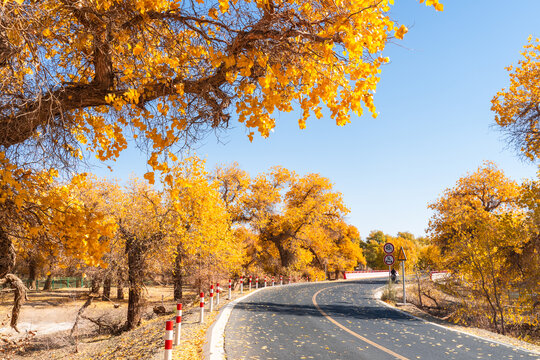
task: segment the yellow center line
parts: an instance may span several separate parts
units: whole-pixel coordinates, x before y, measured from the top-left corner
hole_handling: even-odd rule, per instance
[[[403,360],[409,360],[409,359],[394,352],[389,349],[370,340],[360,335],[339,323],[325,312],[325,311],[320,308],[316,300],[317,295],[324,290],[331,288],[327,287],[318,291],[313,295],[312,300],[313,303],[319,312],[326,318],[335,325],[352,335],[361,340],[398,359]]]

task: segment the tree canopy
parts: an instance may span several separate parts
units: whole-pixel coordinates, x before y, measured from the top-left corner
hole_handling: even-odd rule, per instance
[[[407,29],[396,24],[389,16],[392,0],[251,1],[115,0],[16,1],[4,0],[0,9],[0,150],[11,150],[11,156],[36,156],[53,160],[79,158],[84,144],[101,160],[115,158],[125,148],[130,138],[135,138],[153,153],[148,162],[154,170],[164,170],[159,159],[170,147],[188,145],[209,131],[229,127],[233,110],[248,130],[251,139],[256,131],[266,138],[275,124],[274,111],[290,111],[296,103],[304,111],[298,125],[303,128],[310,113],[321,118],[324,105],[339,126],[349,122],[351,111],[361,115],[364,106],[376,117],[373,98],[381,66],[389,60],[381,54],[391,37],[402,38]],[[442,10],[437,0],[427,0],[426,4]]]

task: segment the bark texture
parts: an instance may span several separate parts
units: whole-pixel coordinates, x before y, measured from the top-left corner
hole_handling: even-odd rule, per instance
[[[19,332],[17,327],[18,319],[20,314],[20,310],[25,301],[28,300],[27,295],[28,290],[21,280],[17,276],[13,274],[6,274],[0,281],[0,285],[8,285],[14,289],[14,305],[12,309],[12,313],[10,325],[13,329]]]

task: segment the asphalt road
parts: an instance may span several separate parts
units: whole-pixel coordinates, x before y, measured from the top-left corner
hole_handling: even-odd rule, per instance
[[[470,359],[536,359],[540,359],[539,355],[445,329],[406,315],[385,306],[373,298],[374,290],[384,285],[384,280],[360,280],[346,282],[297,284],[259,291],[237,305],[233,310],[225,330],[225,349],[228,360],[247,359],[298,359],[359,360],[398,359],[402,360],[423,359],[429,360]]]

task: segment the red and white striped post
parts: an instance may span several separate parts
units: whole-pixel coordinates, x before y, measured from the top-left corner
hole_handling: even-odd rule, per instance
[[[243,274],[240,278],[240,293],[243,294],[243,289],[244,281]]]
[[[291,284],[291,275],[289,275],[288,283]]]
[[[177,303],[177,314],[175,319],[176,324],[174,340],[174,345],[177,346],[180,344],[181,331],[182,313],[182,305],[181,303]]]
[[[259,283],[259,278],[260,277],[256,276],[256,289],[258,289]]]
[[[275,284],[275,278],[276,277],[272,276],[272,286],[276,285]]]
[[[213,301],[214,291],[214,287],[212,284],[210,287],[210,312],[214,311],[213,310]]]
[[[251,291],[252,285],[252,275],[250,275],[249,278],[249,291]]]
[[[204,294],[202,291],[200,294],[200,323],[204,323],[204,304],[205,306],[204,299]]]
[[[283,285],[283,277],[284,276],[280,275],[280,285]]]
[[[231,279],[229,279],[228,297],[229,300],[233,299],[232,298],[232,290],[231,285],[232,287],[231,283]]]
[[[267,278],[265,275],[264,282],[264,287],[268,286],[267,285]]]
[[[173,337],[173,322],[173,320],[166,321],[166,328],[164,340],[165,340],[165,345],[164,360],[172,360]]]
[[[216,296],[217,294],[216,301],[216,305],[219,305],[220,301],[220,286],[218,282],[216,285]]]

